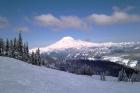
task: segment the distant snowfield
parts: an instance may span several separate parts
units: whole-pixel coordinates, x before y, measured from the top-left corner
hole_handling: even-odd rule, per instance
[[[4,57],[0,57],[0,93],[140,93],[140,83],[135,83],[133,84],[129,82],[118,82],[117,83],[116,78],[111,77],[107,77],[107,81],[100,81],[97,75],[95,76],[89,77],[91,76],[76,75],[69,73],[55,70],[46,68],[45,67],[33,66],[33,65],[22,62],[15,59]]]

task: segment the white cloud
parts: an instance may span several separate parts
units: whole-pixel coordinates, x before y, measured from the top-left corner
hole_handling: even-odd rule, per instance
[[[88,15],[88,20],[91,22],[102,25],[106,25],[120,23],[124,23],[133,22],[140,21],[140,16],[138,15],[133,14],[131,15],[126,12],[122,11],[114,11],[112,15],[98,14],[93,14],[89,16]]]
[[[122,9],[119,7],[115,6],[111,8],[115,11],[121,11],[128,12],[134,9],[136,7],[132,6],[128,6]]]
[[[7,18],[0,16],[0,28],[3,28],[7,26],[9,22],[8,22]]]
[[[60,20],[53,16],[54,15],[49,14],[45,15],[35,16],[35,20],[40,24],[44,26],[57,26],[60,22]]]
[[[47,26],[54,27],[54,29],[64,29],[69,28],[82,29],[86,30],[87,26],[87,24],[82,20],[83,19],[76,16],[64,16],[56,17],[51,14],[47,14],[45,15],[35,16],[34,18],[37,22],[38,23],[43,26]]]
[[[29,28],[25,26],[20,26],[22,27],[17,27],[16,30],[18,32],[28,32],[29,30]]]
[[[54,15],[50,14],[44,14],[37,16],[34,17],[34,20],[39,24],[42,26],[47,27],[52,27],[54,31],[55,30],[59,30],[69,28],[73,28],[82,30],[86,31],[90,29],[92,27],[90,26],[94,24],[103,25],[108,25],[122,23],[135,22],[140,21],[140,16],[136,14],[129,14],[128,11],[134,8],[132,7],[128,7],[124,9],[123,10],[117,7],[113,7],[113,11],[114,10],[112,14],[111,15],[101,14],[96,14],[96,13],[86,16],[82,18],[81,18],[77,16],[63,16],[55,17]]]

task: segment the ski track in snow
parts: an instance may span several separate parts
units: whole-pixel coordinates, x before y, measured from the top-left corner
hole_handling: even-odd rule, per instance
[[[95,75],[96,76],[91,76],[77,75],[69,73],[51,69],[43,67],[35,66],[20,61],[12,58],[2,57],[0,57],[0,93],[140,93],[140,83],[137,83],[139,82],[133,84],[129,82],[117,82],[115,77],[107,77],[107,81],[101,81],[99,80],[99,76]]]

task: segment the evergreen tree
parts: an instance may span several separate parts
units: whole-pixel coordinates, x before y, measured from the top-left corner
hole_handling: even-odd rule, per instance
[[[4,53],[4,42],[2,38],[0,38],[0,55],[3,55]]]
[[[25,62],[26,60],[26,48],[25,50],[26,45],[24,43],[23,46],[23,57],[22,57]]]
[[[29,54],[28,43],[25,44],[24,42],[23,51],[23,60],[27,62],[28,60],[29,62]]]
[[[14,38],[14,46],[13,44],[14,47],[13,48],[14,52],[13,57],[16,58],[17,58],[18,54],[18,45],[17,40],[18,39]]]
[[[34,66],[35,64],[35,54],[36,53],[32,52],[31,56],[30,60],[31,58],[31,62]]]
[[[106,80],[105,77],[105,73],[103,71],[100,75],[100,80],[105,81]]]
[[[36,57],[37,65],[39,65],[40,67],[41,63],[41,58],[40,54],[40,50],[39,47],[36,51]]]
[[[123,76],[123,81],[128,81],[128,78],[125,70],[124,69]]]
[[[131,77],[132,83],[137,81],[137,76],[139,76],[135,73],[133,73]]]
[[[10,40],[10,46],[9,55],[10,57],[14,57],[14,45],[12,40]]]
[[[103,81],[107,80],[105,78],[105,73],[103,71],[102,78],[103,76]]]
[[[128,77],[127,79],[127,75],[126,72],[123,68],[120,72],[119,70],[118,81],[127,81]]]
[[[22,37],[21,33],[19,33],[18,42],[18,58],[22,60],[23,58],[22,59],[23,55],[23,46]]]
[[[118,81],[122,81],[123,79],[123,69],[119,71],[118,77]]]
[[[30,53],[29,55],[29,49],[28,44],[27,42],[25,48],[26,54],[26,58],[29,62],[29,57]]]
[[[41,65],[45,66],[45,60],[42,60],[41,63]]]
[[[5,50],[6,54],[4,55],[9,56],[9,40],[7,38],[6,42],[6,46]]]
[[[0,38],[0,57],[2,54],[2,38]]]

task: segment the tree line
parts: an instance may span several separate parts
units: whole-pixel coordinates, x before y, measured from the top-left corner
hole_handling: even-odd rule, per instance
[[[39,47],[36,51],[36,52],[29,53],[29,49],[27,41],[26,43],[23,42],[22,35],[20,32],[17,39],[15,36],[15,38],[11,40],[7,39],[5,40],[1,38],[0,39],[0,56],[5,56],[17,59],[24,61],[28,63],[30,63],[34,65],[39,65],[39,66],[44,64],[44,60],[42,59],[41,58]]]

